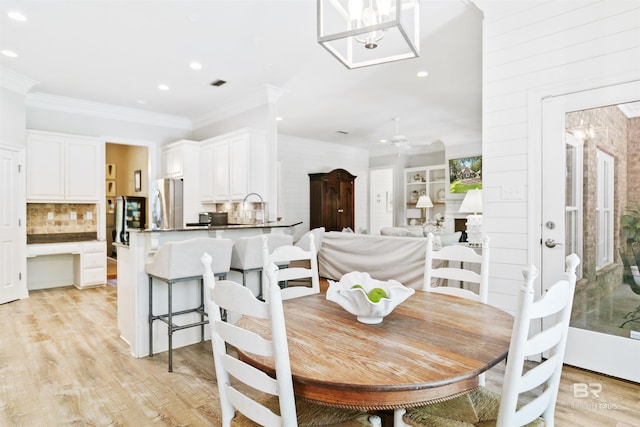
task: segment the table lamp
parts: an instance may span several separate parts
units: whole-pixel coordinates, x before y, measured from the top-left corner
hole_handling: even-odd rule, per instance
[[[459,212],[464,213],[473,213],[467,216],[467,222],[466,222],[468,241],[470,247],[480,247],[482,244],[482,215],[477,213],[481,213],[483,209],[482,194],[482,189],[472,189],[467,192],[459,209]]]
[[[423,216],[426,223],[426,208],[430,208],[434,206],[430,198],[426,195],[421,195],[423,196],[420,196],[416,204],[416,208],[422,208]]]

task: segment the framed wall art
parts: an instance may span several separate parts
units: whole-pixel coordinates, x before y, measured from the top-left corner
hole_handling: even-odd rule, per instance
[[[449,159],[449,171],[450,193],[455,194],[465,193],[472,189],[482,189],[482,156],[473,156],[471,157],[466,157],[453,159]]]
[[[135,192],[140,192],[142,191],[141,182],[141,170],[136,170],[134,173],[134,188]]]

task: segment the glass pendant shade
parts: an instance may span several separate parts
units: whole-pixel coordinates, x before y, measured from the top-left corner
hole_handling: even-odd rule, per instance
[[[405,59],[413,58],[419,56],[419,0],[318,0],[318,42],[349,69],[357,68]]]

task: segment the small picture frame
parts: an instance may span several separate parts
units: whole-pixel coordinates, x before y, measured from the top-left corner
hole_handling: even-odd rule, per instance
[[[134,171],[134,188],[135,192],[140,192],[142,191],[141,180],[141,170],[138,170]]]
[[[116,194],[116,181],[114,181],[108,180],[110,181],[106,181],[106,196],[109,197],[114,197]]]
[[[107,181],[108,180],[115,180],[116,178],[116,165],[112,163],[107,163],[106,165],[105,172]]]

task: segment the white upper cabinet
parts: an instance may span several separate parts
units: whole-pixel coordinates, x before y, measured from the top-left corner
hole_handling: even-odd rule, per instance
[[[98,138],[72,135],[67,135],[35,131],[29,131],[26,151],[27,155],[26,165],[27,169],[27,200],[32,201],[59,201],[98,202],[100,198],[100,190],[104,180],[104,146]]]
[[[266,137],[264,133],[256,130],[248,129],[241,130],[202,141],[200,152],[200,168],[201,202],[221,202],[242,200],[249,192],[255,192],[263,195],[267,187],[266,158],[267,152]]]
[[[188,164],[189,151],[192,147],[197,146],[197,142],[188,140],[181,140],[179,141],[173,142],[162,147],[161,156],[161,174],[162,178],[183,178],[185,171],[185,164]]]
[[[200,199],[201,202],[215,202],[215,195],[214,182],[215,184],[213,161],[215,148],[214,144],[210,143],[204,144],[200,146],[199,167]]]

